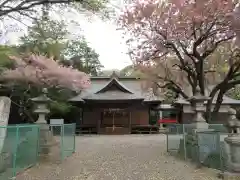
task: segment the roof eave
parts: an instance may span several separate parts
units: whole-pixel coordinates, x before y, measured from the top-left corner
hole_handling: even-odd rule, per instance
[[[77,97],[73,98],[72,98],[67,101],[70,102],[80,102],[84,103],[85,101],[81,98],[79,97],[75,98]]]
[[[114,79],[110,79],[112,80],[110,81],[102,88],[96,92],[94,93],[96,94],[106,91],[110,86],[111,88],[111,85],[115,84],[122,90],[128,93],[135,94],[133,92],[126,87],[115,78],[112,78]]]
[[[86,102],[87,101],[113,101],[117,102],[122,101],[143,101],[143,98],[139,98],[129,99],[93,99],[89,98],[88,100],[87,98],[83,100]]]

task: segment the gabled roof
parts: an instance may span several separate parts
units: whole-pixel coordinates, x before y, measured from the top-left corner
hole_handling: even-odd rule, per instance
[[[161,99],[160,99],[152,93],[154,92],[147,90],[146,92],[142,87],[142,82],[139,78],[129,77],[119,77],[115,74],[114,74],[109,77],[92,77],[91,80],[91,87],[77,96],[69,100],[72,101],[81,101],[81,99],[85,101],[92,100],[140,100],[150,102],[161,102]]]
[[[96,94],[105,92],[111,89],[111,87],[115,86],[121,91],[126,93],[130,93],[133,94],[133,92],[126,87],[115,78],[112,78],[104,87],[95,93]]]
[[[127,93],[119,91],[109,91],[101,93],[90,94],[87,96],[83,97],[84,100],[142,100],[145,98],[142,96],[138,96],[134,94],[130,93]]]
[[[112,76],[111,80],[105,84],[102,88],[95,92],[95,93],[87,95],[88,96],[83,97],[83,99],[88,100],[127,100],[142,99],[143,101],[144,97],[142,96],[138,96],[138,95],[134,93],[117,80],[116,78]]]

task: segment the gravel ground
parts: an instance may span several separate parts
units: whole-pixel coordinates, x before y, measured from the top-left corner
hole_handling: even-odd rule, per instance
[[[178,160],[166,153],[166,144],[164,135],[121,135],[103,136],[94,135],[90,136],[80,136],[76,138],[76,153],[67,159],[61,164],[41,164],[26,171],[18,176],[16,180],[213,180],[217,179],[216,174],[206,169],[196,169],[194,165],[189,164],[183,161]]]

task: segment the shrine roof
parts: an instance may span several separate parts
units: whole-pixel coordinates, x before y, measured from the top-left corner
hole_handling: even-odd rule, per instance
[[[238,105],[240,104],[240,100],[237,100],[229,97],[225,95],[223,96],[223,100],[222,104],[227,105]],[[183,97],[179,97],[174,103],[175,104],[179,104],[186,105],[190,104],[188,100],[184,99]],[[193,96],[192,94],[191,87],[189,86],[184,86],[184,89],[183,90],[188,97],[192,97]],[[208,97],[210,93],[215,86],[216,85],[208,85],[207,87],[206,85],[205,93],[207,97]],[[212,103],[215,104],[216,104],[216,100],[217,100],[218,93],[217,92],[214,98]]]
[[[107,77],[91,77],[91,87],[77,96],[69,100],[72,101],[81,101],[81,99],[86,100],[132,100],[136,99],[134,100],[152,101],[158,102],[162,101],[162,99],[155,96],[153,92],[150,90],[144,90],[142,87],[142,83],[141,79],[134,77],[118,77],[114,72],[111,76]]]
[[[223,96],[223,100],[222,104],[229,105],[238,105],[240,104],[240,100],[233,99],[229,97],[225,96]],[[187,105],[190,104],[189,101],[188,101],[185,99],[181,97],[182,98],[178,98],[174,103],[175,104],[181,104],[185,105],[183,104]],[[216,102],[217,96],[215,96],[212,103],[215,104],[216,104]],[[206,102],[205,103],[206,105]]]

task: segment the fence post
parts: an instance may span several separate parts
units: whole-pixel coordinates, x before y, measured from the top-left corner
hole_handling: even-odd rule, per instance
[[[201,166],[202,162],[203,163],[201,159],[201,143],[199,146],[199,140],[200,134],[203,134],[203,132],[196,132],[196,136],[197,146],[196,144],[197,152],[196,150],[197,156],[197,162],[198,160],[197,165],[200,166]]]
[[[220,158],[219,156],[220,160],[220,171],[223,172],[224,172],[224,166],[223,151],[223,147],[221,145],[221,139],[220,134],[221,136],[220,132],[218,132],[218,136],[217,141],[218,141],[218,145],[217,149],[219,149],[219,154]]]
[[[40,149],[40,127],[38,126],[34,127],[37,128],[37,143],[36,156],[36,162],[37,164],[38,160]]]
[[[167,152],[169,152],[168,147],[168,134],[169,132],[166,133],[167,145],[166,144],[167,148]]]
[[[73,134],[74,138],[73,136],[74,140],[73,149],[73,153],[77,152],[76,151],[76,132],[75,134],[76,128],[76,123],[74,123],[73,126]]]
[[[61,161],[65,160],[64,159],[64,138],[63,140],[64,136],[64,124],[61,124]]]
[[[12,173],[13,177],[15,177],[17,172],[16,171],[16,166],[17,156],[17,152],[19,140],[19,126],[16,126],[16,131],[15,144],[13,156],[13,175]]]
[[[184,149],[183,147],[184,153],[184,160],[188,159],[187,158],[186,149],[186,137],[185,126],[183,123],[183,139]]]

